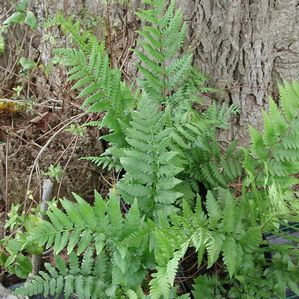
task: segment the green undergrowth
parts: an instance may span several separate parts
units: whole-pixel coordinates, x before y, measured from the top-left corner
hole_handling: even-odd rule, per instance
[[[135,54],[139,62],[138,67],[139,75],[133,87],[123,80],[120,71],[110,67],[109,58],[104,45],[88,32],[80,33],[80,26],[62,18],[60,23],[71,35],[76,44],[75,48],[57,49],[55,53],[68,69],[68,78],[89,113],[102,113],[104,117],[88,124],[107,130],[107,134],[101,137],[109,146],[102,156],[85,158],[100,166],[123,174],[105,199],[96,191],[92,205],[75,193],[75,201],[60,199],[51,203],[47,212],[48,220],[42,220],[27,232],[27,239],[46,249],[53,249],[55,256],[54,264],[45,264],[45,269],[15,292],[22,295],[49,294],[54,296],[63,293],[66,299],[74,293],[80,298],[192,298],[244,298],[286,298],[287,288],[299,295],[298,239],[289,236],[287,230],[280,230],[281,226],[287,227],[298,221],[299,125],[299,82],[285,82],[279,86],[280,96],[279,104],[270,99],[269,112],[263,112],[264,128],[262,132],[250,127],[251,145],[243,149],[235,141],[225,148],[217,140],[217,132],[229,128],[231,119],[238,113],[237,107],[214,103],[203,113],[194,108],[201,103],[201,94],[217,92],[213,89],[205,87],[206,78],[192,66],[192,54],[183,50],[186,34],[186,27],[175,1],[147,0],[148,8],[137,13],[143,25],[139,32],[139,43]],[[268,234],[281,236],[285,241],[279,244],[269,241]],[[189,266],[193,272],[185,270]]]

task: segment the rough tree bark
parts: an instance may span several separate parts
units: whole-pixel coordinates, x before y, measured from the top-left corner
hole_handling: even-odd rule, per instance
[[[226,91],[225,97],[232,103],[236,103],[242,110],[238,121],[233,127],[230,138],[235,136],[244,143],[248,143],[248,124],[261,128],[262,122],[261,108],[267,109],[268,95],[276,95],[277,87],[276,82],[285,79],[299,79],[299,28],[298,24],[299,14],[299,0],[193,0],[191,1],[179,1],[185,12],[190,25],[189,35],[190,45],[194,52],[194,63],[211,77],[211,82]]]

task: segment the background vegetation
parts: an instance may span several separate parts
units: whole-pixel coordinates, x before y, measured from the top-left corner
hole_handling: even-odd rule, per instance
[[[106,28],[106,42],[100,41],[88,30],[89,24],[77,22],[60,14],[43,24],[43,28],[58,28],[66,35],[67,47],[54,49],[48,72],[57,64],[67,69],[67,84],[81,101],[82,106],[76,105],[76,113],[57,125],[51,138],[47,139],[48,113],[41,113],[29,122],[45,126],[45,142],[40,148],[30,172],[24,203],[9,206],[6,193],[6,219],[1,246],[1,263],[5,271],[24,279],[31,275],[17,293],[31,296],[37,294],[70,296],[74,293],[80,298],[287,298],[289,290],[298,295],[298,254],[297,245],[299,148],[298,139],[299,85],[296,81],[279,84],[279,104],[269,98],[269,112],[263,112],[263,132],[250,128],[250,146],[243,147],[234,142],[220,142],[221,136],[240,111],[238,105],[207,101],[206,96],[220,95],[222,90],[206,87],[208,78],[193,65],[193,54],[185,46],[187,27],[175,2],[146,1],[147,7],[136,12],[136,17],[141,23],[138,41],[134,49],[126,50],[137,59],[135,77],[128,77],[119,63],[114,61],[111,48],[111,26]],[[75,152],[71,152],[62,169],[60,156],[42,175],[57,185],[56,196],[47,210],[32,209],[38,195],[31,187],[31,180],[40,158],[56,137],[63,132],[73,137],[63,153],[73,144],[75,149],[78,142],[89,132],[100,136],[101,142],[93,146],[98,155],[79,156],[96,164],[110,189],[102,185],[102,191],[85,200],[79,195],[82,185],[74,195],[75,202],[59,198],[62,180]],[[27,57],[22,57],[19,61],[21,68],[19,77],[27,83],[27,98],[20,102],[19,97],[25,96],[24,84],[14,87],[12,99],[2,98],[1,109],[9,114],[7,119],[14,121],[15,115],[34,111],[34,101],[29,99],[32,76],[37,70],[47,72],[46,67]],[[38,20],[26,1],[19,1],[14,11],[3,23],[1,48],[5,49],[5,33],[15,24],[37,30]],[[42,255],[51,259],[37,275],[34,260]],[[61,107],[62,111],[69,111],[68,107]],[[76,170],[72,176],[78,177]]]

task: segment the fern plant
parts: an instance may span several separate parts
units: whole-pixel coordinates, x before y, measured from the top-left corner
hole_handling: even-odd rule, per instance
[[[194,107],[194,103],[201,103],[199,94],[217,92],[215,89],[203,87],[207,79],[191,66],[192,55],[188,53],[179,54],[186,38],[186,26],[183,21],[181,11],[175,9],[175,1],[170,1],[168,7],[164,1],[154,0],[145,2],[151,6],[148,10],[140,10],[137,14],[145,24],[139,32],[142,38],[139,43],[139,49],[134,51],[140,61],[138,68],[142,76],[138,80],[142,90],[146,97],[166,106],[171,116],[167,125],[172,128],[172,143],[177,145],[176,150],[185,167],[179,177],[183,182],[176,188],[191,200],[195,198],[199,183],[203,177],[208,187],[217,186],[220,180],[223,185],[234,182],[241,173],[238,154],[226,159],[220,148],[219,144],[215,141],[217,128],[227,129],[230,117],[238,111],[234,105],[229,108],[224,104],[220,109],[216,105],[212,106],[201,116]],[[227,162],[223,172],[217,164],[220,160]],[[210,162],[215,160],[215,163]]]
[[[211,268],[219,259],[221,260],[220,254],[222,253],[222,259],[229,277],[233,277],[243,260],[243,252],[246,250],[256,250],[259,244],[261,237],[261,231],[259,227],[253,227],[247,231],[242,230],[242,222],[247,216],[241,212],[243,211],[242,203],[238,203],[230,192],[220,189],[218,193],[219,198],[215,197],[212,192],[208,193],[205,205],[206,213],[204,212],[200,198],[198,199],[194,213],[186,202],[184,207],[182,216],[176,215],[171,216],[172,223],[169,227],[156,230],[156,261],[159,266],[155,278],[151,281],[153,298],[160,298],[154,294],[164,295],[166,299],[169,289],[173,284],[180,261],[184,256],[189,247],[194,247],[198,254],[197,263],[200,268],[203,261],[205,250],[207,255],[207,269]],[[251,247],[248,249],[248,240]]]
[[[198,268],[212,274],[199,275],[195,281],[193,293],[195,298],[239,298],[271,298],[275,295],[279,295],[279,298],[286,298],[286,288],[291,289],[295,294],[299,295],[298,280],[298,250],[294,245],[286,241],[290,239],[299,244],[299,238],[282,235],[287,243],[276,244],[262,237],[270,230],[266,223],[261,224],[258,217],[248,217],[250,206],[246,200],[250,198],[243,195],[237,198],[227,190],[219,189],[216,197],[210,190],[204,203],[199,199],[193,212],[188,204],[184,204],[183,215],[173,215],[171,224],[163,227],[156,228],[155,237],[156,245],[155,249],[156,271],[151,282],[151,298],[168,298],[170,290],[173,286],[178,273],[179,266],[189,247],[193,247],[197,254],[196,264]],[[274,215],[265,210],[269,221],[273,220]],[[268,252],[272,253],[272,258],[267,258]]]
[[[88,33],[80,34],[78,25],[63,21],[77,42],[79,48],[57,50],[69,66],[70,80],[75,81],[74,89],[78,89],[90,112],[104,112],[105,116],[99,125],[109,128],[109,134],[104,137],[111,145],[104,157],[89,159],[123,169],[121,178],[112,189],[108,198],[104,201],[99,193],[95,193],[93,206],[75,194],[76,203],[63,199],[50,205],[47,215],[48,219],[40,222],[28,235],[29,240],[47,248],[53,248],[56,259],[55,265],[46,265],[46,271],[41,273],[16,292],[25,295],[42,293],[56,295],[63,293],[68,298],[73,292],[80,298],[190,298],[192,293],[193,298],[285,298],[287,287],[299,295],[298,257],[297,238],[280,231],[281,225],[292,226],[291,221],[298,221],[299,212],[297,187],[299,168],[297,143],[299,94],[298,83],[286,83],[280,87],[281,99],[281,108],[271,100],[269,113],[264,113],[265,128],[262,134],[251,128],[252,146],[246,149],[240,148],[234,143],[224,149],[217,140],[217,131],[229,126],[230,117],[238,111],[235,106],[230,107],[213,105],[204,113],[199,113],[192,104],[197,101],[196,89],[200,79],[191,65],[191,54],[180,54],[185,38],[186,28],[182,20],[181,12],[175,10],[175,1],[146,0],[149,9],[138,12],[138,16],[146,23],[140,33],[143,38],[135,52],[141,62],[139,67],[141,95],[136,102],[131,90],[121,79],[120,72],[109,67],[109,61],[102,44]],[[196,270],[189,282],[188,290],[182,281],[187,275],[183,269],[190,249],[194,255],[192,268]],[[279,235],[283,240],[278,244],[269,238],[269,234]],[[62,252],[66,256],[63,261],[60,256]],[[207,190],[201,191],[202,184]]]
[[[122,292],[122,288],[131,289],[138,288],[145,277],[147,266],[151,264],[153,259],[145,243],[137,248],[122,245],[136,230],[143,230],[144,220],[141,216],[136,201],[132,206],[125,219],[122,215],[118,199],[112,192],[109,199],[106,203],[96,191],[94,206],[90,205],[78,195],[74,194],[76,204],[64,199],[59,201],[64,209],[64,212],[52,203],[47,212],[48,220],[43,220],[31,232],[30,239],[47,248],[53,248],[56,256],[65,249],[70,258],[69,263],[71,267],[67,271],[64,263],[62,272],[60,258],[55,262],[59,274],[49,265],[47,269],[50,274],[41,273],[42,278],[38,278],[26,284],[18,293],[23,294],[38,294],[42,291],[48,293],[48,285],[44,284],[46,280],[52,282],[51,295],[57,295],[62,291],[61,282],[64,287],[63,291],[68,299],[71,290],[81,298],[99,298],[103,292],[107,298],[115,298],[116,294]],[[79,269],[77,258],[83,253],[83,261]],[[94,258],[95,253],[98,257],[98,265]],[[82,277],[74,280],[76,273]],[[61,281],[63,274],[65,278],[63,284]],[[84,289],[87,282],[89,290]],[[71,278],[65,275],[70,272]],[[95,272],[91,276],[92,268]]]

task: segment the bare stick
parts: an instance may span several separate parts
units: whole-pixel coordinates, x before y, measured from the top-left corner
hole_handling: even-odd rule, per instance
[[[6,288],[0,283],[0,299],[25,299],[29,297],[27,297],[19,296],[18,294],[18,296],[12,293],[12,291]]]
[[[53,190],[53,182],[49,179],[45,179],[43,183],[43,190],[41,204],[41,209],[40,218],[45,220],[46,216],[46,212],[48,208],[48,202],[51,198]],[[40,270],[41,263],[42,259],[42,255],[33,255],[31,260],[32,264],[32,271],[28,279],[32,278],[35,274],[36,276]]]

